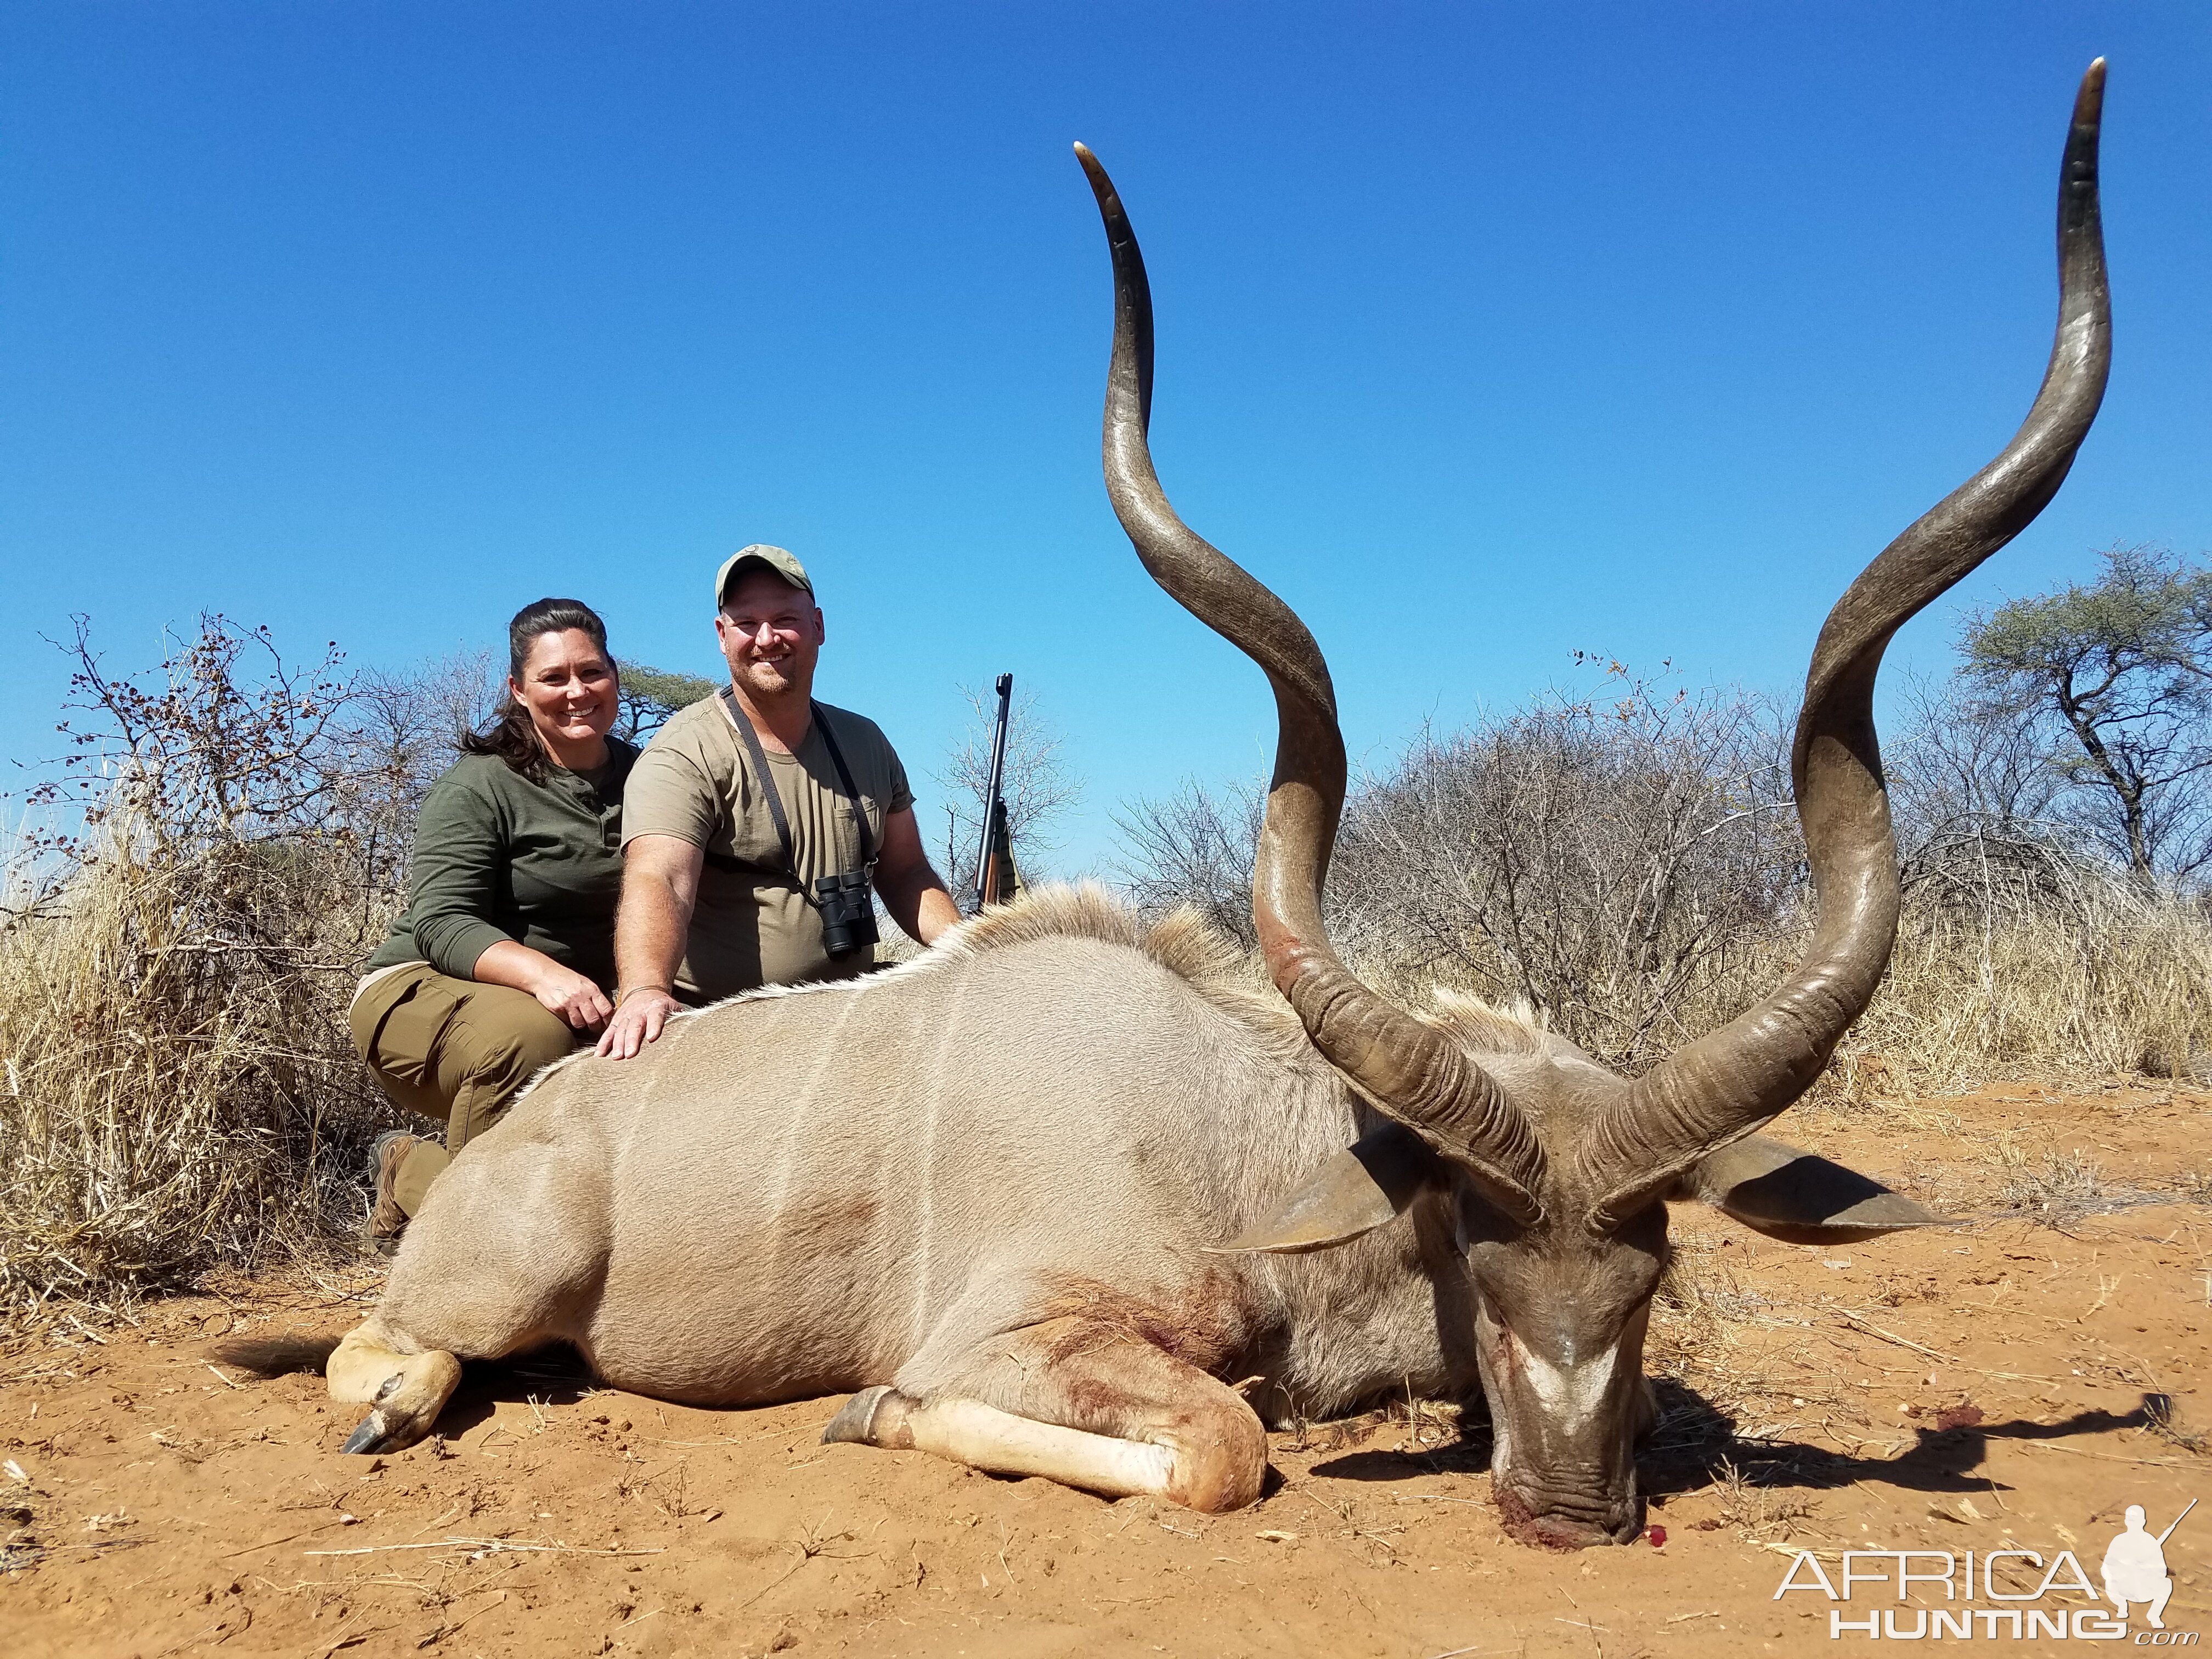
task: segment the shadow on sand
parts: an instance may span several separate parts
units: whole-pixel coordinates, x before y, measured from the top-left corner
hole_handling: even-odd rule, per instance
[[[1913,1443],[1888,1455],[1847,1455],[1785,1438],[1737,1437],[1737,1422],[1695,1390],[1671,1378],[1655,1378],[1660,1411],[1653,1431],[1638,1450],[1638,1485],[1647,1497],[1661,1498],[1704,1489],[1723,1479],[1728,1470],[1753,1486],[1828,1491],[1863,1482],[1936,1494],[1986,1492],[1993,1480],[1981,1470],[1993,1441],[2051,1441],[2160,1425],[2162,1396],[2147,1395],[2136,1409],[2122,1415],[2102,1410],[2080,1411],[2057,1423],[1965,1421],[1966,1413],[1948,1413],[1933,1426],[1908,1425]],[[1479,1401],[1468,1402],[1459,1437],[1439,1445],[1396,1450],[1359,1450],[1316,1463],[1310,1473],[1322,1478],[1381,1482],[1439,1474],[1479,1474],[1487,1470],[1493,1442]]]
[[[1766,1437],[1738,1437],[1736,1420],[1676,1378],[1653,1378],[1659,1410],[1653,1431],[1638,1450],[1638,1486],[1646,1497],[1658,1499],[1702,1490],[1728,1478],[1760,1487],[1831,1491],[1863,1481],[1939,1495],[2010,1489],[1979,1471],[1993,1441],[2057,1441],[2131,1428],[2170,1431],[2171,1406],[2166,1395],[2149,1394],[2129,1413],[2081,1411],[2056,1423],[1982,1421],[1972,1408],[1942,1413],[1933,1425],[1907,1424],[1913,1443],[1888,1455],[1844,1455],[1800,1442]],[[489,1419],[501,1402],[574,1405],[599,1386],[580,1355],[563,1344],[501,1361],[467,1363],[461,1384],[437,1422],[438,1435],[456,1439]],[[1493,1444],[1489,1420],[1478,1397],[1465,1403],[1455,1437],[1416,1448],[1355,1450],[1311,1465],[1310,1475],[1332,1480],[1386,1481],[1440,1474],[1476,1475],[1488,1471]],[[289,1337],[220,1341],[207,1352],[222,1363],[264,1376],[321,1370],[337,1339]],[[1279,1489],[1281,1477],[1270,1468],[1267,1491]]]
[[[564,1344],[501,1360],[465,1363],[461,1382],[438,1419],[434,1431],[441,1437],[455,1440],[490,1419],[500,1403],[575,1404],[599,1386],[580,1355]],[[292,1373],[322,1373],[338,1337],[288,1334],[276,1337],[241,1337],[215,1343],[206,1352],[211,1360],[264,1378]]]

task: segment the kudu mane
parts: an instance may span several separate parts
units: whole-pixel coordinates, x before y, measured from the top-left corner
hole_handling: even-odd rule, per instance
[[[1296,1014],[1268,983],[1264,965],[1189,905],[1149,921],[1093,880],[1029,888],[1012,902],[967,919],[915,957],[855,979],[757,988],[674,1017],[678,1025],[726,1007],[805,996],[862,996],[888,983],[941,973],[957,963],[1018,948],[1060,941],[1087,941],[1133,951],[1168,971],[1253,1035],[1263,1053],[1279,1061],[1322,1063]],[[1526,1030],[1469,998],[1450,995],[1452,1020],[1488,1019],[1502,1031]],[[536,1090],[550,1076],[590,1057],[587,1048],[564,1057],[537,1073],[524,1092]],[[1522,1052],[1509,1042],[1491,1045],[1501,1052]]]
[[[1060,939],[1085,939],[1138,951],[1187,982],[1202,996],[1249,1026],[1303,1048],[1306,1042],[1294,1014],[1267,983],[1263,970],[1193,908],[1182,906],[1151,923],[1097,884],[1088,881],[1073,886],[1055,885],[1031,890],[1012,905],[992,909],[965,922],[934,948],[948,959],[976,956],[1033,943]]]
[[[1013,906],[994,909],[967,922],[937,948],[951,957],[971,956],[1027,943],[1060,939],[1091,939],[1136,950],[1178,976],[1202,997],[1260,1036],[1279,1058],[1318,1057],[1296,1013],[1268,981],[1264,960],[1243,950],[1194,908],[1184,905],[1151,922],[1096,884],[1035,889]],[[1492,1006],[1470,993],[1436,986],[1429,991],[1434,1012],[1413,1016],[1455,1033],[1478,1050],[1499,1054],[1535,1054],[1550,1051],[1559,1042],[1525,1014]]]

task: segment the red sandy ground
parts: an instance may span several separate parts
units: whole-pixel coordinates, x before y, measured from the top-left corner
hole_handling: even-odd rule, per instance
[[[473,1370],[433,1443],[377,1461],[338,1455],[360,1408],[331,1407],[316,1375],[255,1378],[209,1358],[224,1335],[336,1335],[374,1298],[374,1268],[159,1301],[127,1323],[17,1338],[0,1369],[0,1648],[10,1656],[672,1654],[1097,1655],[1728,1655],[1836,1652],[1819,1595],[1772,1595],[1800,1547],[1837,1572],[1844,1548],[2075,1548],[2092,1575],[2127,1503],[2145,1504],[2155,1530],[2212,1485],[2212,1403],[2203,1395],[2212,1291],[2204,1097],[2142,1089],[2064,1097],[2017,1086],[1843,1117],[1799,1114],[1796,1135],[1981,1221],[1832,1252],[1774,1246],[1704,1212],[1677,1212],[1687,1289],[1656,1323],[1650,1361],[1666,1411],[1643,1467],[1665,1544],[1548,1555],[1507,1541],[1489,1504],[1484,1427],[1429,1406],[1272,1437],[1279,1484],[1253,1510],[1206,1518],[1145,1499],[1110,1503],[1038,1480],[1003,1481],[918,1455],[817,1443],[836,1401],[710,1413],[598,1390],[560,1359]],[[2211,1504],[2173,1535],[2171,1628],[2212,1631]],[[2078,1176],[2081,1159],[2101,1165],[2102,1212],[2048,1224],[2003,1208],[2008,1182]],[[2145,1395],[2171,1397],[2166,1427],[2145,1417]]]

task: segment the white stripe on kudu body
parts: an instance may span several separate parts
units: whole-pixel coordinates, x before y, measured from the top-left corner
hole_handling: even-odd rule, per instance
[[[548,1338],[574,1340],[613,1382],[677,1398],[737,1405],[890,1382],[921,1401],[964,1397],[1000,1413],[1152,1448],[1127,1469],[1181,1459],[1164,1490],[1242,1500],[1245,1486],[1207,1462],[1215,1444],[1265,1467],[1256,1418],[1213,1374],[1269,1374],[1277,1409],[1326,1412],[1414,1382],[1427,1391],[1468,1384],[1472,1368],[1445,1362],[1412,1219],[1326,1258],[1217,1257],[1203,1254],[1369,1124],[1277,1003],[1193,917],[1151,929],[1097,893],[1042,892],[901,969],[847,984],[738,1000],[694,1014],[633,1061],[575,1060],[544,1073],[501,1123],[459,1155],[404,1237],[380,1313],[349,1350],[349,1378],[365,1375],[361,1354],[429,1350],[490,1358]],[[1054,1381],[1081,1373],[1080,1401],[1056,1399]],[[534,1186],[547,1195],[520,1215],[511,1195]]]

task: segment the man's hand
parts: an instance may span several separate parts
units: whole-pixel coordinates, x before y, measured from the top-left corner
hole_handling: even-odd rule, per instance
[[[613,1015],[598,1046],[598,1054],[620,1060],[634,1057],[659,1036],[669,1018],[682,1009],[670,991],[680,962],[704,858],[701,848],[674,836],[646,833],[633,837],[625,844],[623,890],[617,915],[615,945],[621,990]]]
[[[624,995],[596,1048],[599,1055],[623,1060],[639,1054],[646,1044],[657,1040],[670,1017],[682,1011],[682,1006],[666,991],[647,986]]]

